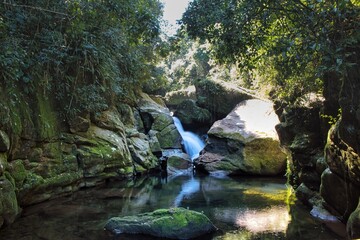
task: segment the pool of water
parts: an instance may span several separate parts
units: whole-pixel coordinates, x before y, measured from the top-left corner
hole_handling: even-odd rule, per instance
[[[342,239],[310,216],[309,210],[296,202],[291,195],[291,189],[287,187],[284,179],[264,178],[251,178],[205,177],[184,175],[175,177],[162,178],[157,176],[137,179],[126,182],[112,182],[100,187],[83,190],[72,195],[26,208],[19,219],[12,225],[0,231],[0,239],[32,240],[39,239],[59,240],[68,239],[72,240],[89,239],[135,239],[146,240],[159,239],[146,236],[132,235],[111,236],[102,229],[106,222],[110,217],[131,215],[155,210],[160,208],[181,207],[187,208],[205,213],[220,230],[214,234],[200,238],[226,240],[238,239]]]

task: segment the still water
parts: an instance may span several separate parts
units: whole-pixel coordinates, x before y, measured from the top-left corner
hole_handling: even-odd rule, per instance
[[[220,230],[214,234],[200,239],[215,239],[219,240],[246,239],[341,239],[311,217],[307,208],[295,203],[284,180],[271,178],[237,178],[198,177],[189,175],[183,175],[170,178],[150,177],[124,182],[113,182],[97,188],[83,190],[73,195],[26,208],[23,212],[22,217],[9,227],[0,231],[0,239],[33,240],[39,239],[43,240],[118,239],[131,239],[148,240],[159,239],[146,236],[123,236],[113,237],[102,230],[107,219],[116,216],[126,216],[155,210],[159,208],[166,208],[178,206],[205,213]]]

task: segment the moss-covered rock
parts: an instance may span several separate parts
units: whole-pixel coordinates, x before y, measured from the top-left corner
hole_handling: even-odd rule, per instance
[[[139,136],[135,137],[128,138],[128,144],[129,148],[133,161],[135,161],[138,165],[142,166],[141,170],[145,170],[144,171],[156,168],[158,164],[158,160],[157,159],[153,154],[146,136],[143,134],[139,134]],[[139,167],[136,169],[137,173],[141,173],[143,171],[139,171]]]
[[[176,116],[181,120],[182,124],[187,125],[201,125],[210,126],[211,122],[211,114],[207,109],[201,108],[197,106],[195,101],[188,99],[189,100],[184,100],[181,104],[177,106],[175,113],[175,117]]]
[[[174,208],[172,209],[160,209],[150,213],[145,213],[134,216],[116,217],[110,219],[105,226],[105,229],[115,234],[127,233],[128,234],[144,234],[162,238],[181,239],[189,239],[198,237],[216,230],[216,228],[204,214],[182,208]]]
[[[8,136],[5,132],[0,130],[0,152],[5,152],[9,150],[10,146],[10,141]]]
[[[165,102],[167,106],[171,107],[175,107],[181,104],[183,101],[191,99],[192,100],[196,100],[196,91],[195,86],[189,86],[188,88],[170,92],[166,93],[165,98]]]
[[[9,224],[13,222],[16,218],[20,212],[21,210],[18,205],[17,198],[15,192],[15,187],[7,178],[1,177],[0,180],[0,190],[1,188],[0,195],[0,227],[4,224]]]
[[[172,124],[168,126],[160,132],[158,132],[156,136],[160,144],[161,148],[167,149],[170,148],[181,148],[181,136],[174,124]]]
[[[219,81],[217,82],[205,79],[195,82],[197,101],[199,106],[208,109],[215,118],[215,119],[219,119],[223,118],[232,111],[237,104],[245,100],[254,98],[249,94],[243,90],[224,82]]]
[[[17,189],[20,189],[23,185],[24,181],[26,178],[28,173],[25,168],[22,160],[16,160],[9,163],[9,171],[15,181],[15,185]]]
[[[77,116],[70,120],[69,119],[70,132],[74,133],[79,132],[85,132],[89,129],[90,125],[90,120],[88,118],[80,116]]]
[[[215,122],[208,132],[209,137],[205,148],[196,163],[197,167],[207,172],[220,171],[224,171],[228,174],[235,175],[277,175],[285,173],[286,163],[286,156],[281,147],[275,129],[275,125],[279,122],[272,108],[272,103],[259,100],[248,100],[241,103],[225,118],[219,121]]]

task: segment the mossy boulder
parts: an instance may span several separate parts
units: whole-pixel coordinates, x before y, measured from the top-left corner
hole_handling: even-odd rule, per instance
[[[169,110],[153,101],[147,94],[143,94],[141,99],[138,104],[139,110],[140,115],[143,123],[144,131],[147,135],[151,131],[157,131],[156,136],[159,142],[161,148],[165,149],[168,148],[181,148],[181,137],[175,126]]]
[[[181,208],[174,208],[170,209],[160,209],[153,212],[140,214],[135,216],[117,217],[112,218],[105,224],[105,229],[115,234],[119,234],[123,233],[130,234],[142,234],[149,235],[161,238],[180,239],[192,239],[215,231],[216,227],[211,222],[204,214],[194,211]]]
[[[196,81],[195,85],[196,89],[196,95],[199,106],[203,108],[208,109],[215,118],[215,119],[219,119],[223,118],[232,111],[237,104],[245,100],[251,99],[254,97],[242,89],[228,83],[220,81],[215,81],[204,79],[202,80]]]
[[[16,218],[20,212],[21,209],[18,206],[17,198],[15,192],[15,186],[6,178],[1,176],[0,181],[0,190],[1,188],[0,195],[0,227],[4,224],[9,224],[13,222]]]
[[[188,88],[170,92],[166,93],[165,97],[165,101],[166,105],[171,107],[175,107],[181,104],[183,101],[191,99],[192,100],[196,100],[196,91],[195,86],[189,86]]]
[[[22,160],[16,160],[9,163],[9,171],[15,181],[16,188],[21,188],[27,176],[27,172],[25,168]]]
[[[242,102],[225,118],[219,121],[215,122],[208,132],[209,137],[205,148],[199,158],[196,162],[197,168],[206,172],[223,171],[230,175],[265,175],[267,176],[284,174],[286,165],[286,155],[281,148],[275,129],[275,125],[279,122],[272,108],[272,103],[254,99]]]
[[[5,132],[0,130],[0,152],[5,152],[9,150],[10,146],[10,141],[8,136]]]
[[[177,106],[177,108],[175,112],[175,116],[177,116],[181,121],[183,125],[206,125],[210,126],[211,122],[211,113],[206,109],[199,107],[194,100],[193,100],[187,99],[189,100],[184,100],[181,104]]]

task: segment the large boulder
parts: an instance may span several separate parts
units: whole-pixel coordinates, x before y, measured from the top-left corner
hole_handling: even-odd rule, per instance
[[[160,209],[153,212],[140,214],[135,216],[117,217],[112,218],[105,224],[105,229],[115,234],[119,234],[123,233],[128,234],[142,234],[149,235],[161,238],[180,239],[190,239],[198,237],[216,230],[216,228],[204,214],[182,208],[173,208],[171,209]]]
[[[197,105],[195,101],[193,100],[187,99],[189,100],[185,100],[180,104],[177,107],[175,114],[181,121],[183,125],[194,125],[201,126],[203,125],[210,126],[211,122],[211,114],[207,109],[201,108]]]
[[[167,106],[172,107],[180,105],[183,101],[188,100],[196,100],[196,91],[195,86],[190,86],[185,89],[183,89],[166,93],[165,98],[165,102]]]
[[[0,227],[4,224],[9,224],[13,222],[19,214],[21,210],[18,206],[18,204],[15,192],[15,188],[13,184],[6,178],[1,176],[0,181],[0,190],[1,188],[0,195]]]
[[[328,209],[332,210],[334,214],[339,215],[342,220],[346,220],[350,215],[356,209],[360,195],[360,188],[349,181],[344,179],[331,171],[330,169],[326,169],[323,173],[321,177],[321,184],[320,193],[322,197],[325,201],[325,205]]]
[[[151,130],[156,132],[156,136],[161,148],[165,149],[172,148],[181,148],[181,137],[175,126],[169,110],[153,101],[150,97],[145,94],[143,94],[141,99],[138,104],[140,114],[144,127],[144,131],[147,135]]]
[[[223,118],[232,111],[237,104],[245,100],[252,99],[253,96],[242,89],[236,86],[229,83],[218,81],[217,82],[205,79],[204,80],[200,80],[195,83],[196,91],[197,102],[199,106],[206,109],[210,111],[212,115],[215,119],[219,119]]]
[[[205,149],[196,163],[198,169],[208,172],[219,171],[224,171],[228,174],[269,175],[278,175],[284,173],[286,165],[286,155],[282,150],[274,127],[278,123],[278,119],[272,108],[272,103],[254,99],[241,102],[227,117],[222,120],[215,122],[208,133],[209,137]]]
[[[136,133],[128,137],[127,140],[129,148],[133,161],[135,169],[134,168],[135,173],[140,173],[153,169],[158,166],[158,160],[153,154],[149,143],[148,136],[142,133]]]

